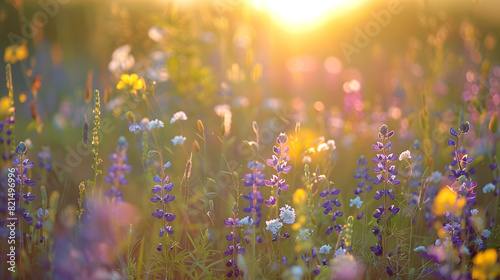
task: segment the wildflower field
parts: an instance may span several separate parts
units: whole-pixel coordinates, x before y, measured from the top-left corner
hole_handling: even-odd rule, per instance
[[[499,201],[500,3],[494,0],[358,0],[354,1],[206,0],[85,1],[81,0],[8,0],[0,3],[0,50],[3,55],[0,70],[0,279],[458,279],[500,279],[500,214]]]

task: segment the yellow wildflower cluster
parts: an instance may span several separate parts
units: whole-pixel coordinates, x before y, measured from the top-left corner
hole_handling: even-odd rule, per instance
[[[474,266],[472,272],[472,278],[480,280],[495,279],[500,275],[500,266],[497,261],[498,255],[497,251],[491,248],[484,251],[479,252],[473,259]]]
[[[128,91],[133,91],[137,90],[142,89],[145,87],[145,83],[143,78],[138,78],[140,77],[136,74],[132,74],[128,75],[129,74],[123,74],[122,76],[121,74],[121,79],[116,86],[116,88],[120,90],[124,89]]]
[[[294,204],[295,205],[298,212],[300,212],[300,211],[305,204],[307,200],[307,193],[304,189],[300,188],[299,188],[294,192],[293,196],[293,200]],[[298,230],[306,223],[307,219],[305,215],[297,215],[298,217],[297,222],[292,225],[292,229],[294,230]]]
[[[435,198],[432,207],[433,212],[437,216],[443,216],[446,211],[450,211],[454,214],[459,215],[466,203],[466,199],[463,197],[461,197],[447,186],[441,189]]]
[[[26,44],[25,43],[17,46],[8,46],[5,50],[4,57],[4,61],[7,63],[15,64],[17,61],[21,61],[27,59],[28,57],[28,49]]]

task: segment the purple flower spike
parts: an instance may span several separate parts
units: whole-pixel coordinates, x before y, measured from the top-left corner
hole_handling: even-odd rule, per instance
[[[150,151],[149,154],[151,155],[158,154],[160,157],[160,164],[164,167],[161,172],[161,177],[158,175],[154,176],[153,181],[159,183],[153,187],[152,192],[155,196],[149,199],[154,203],[161,202],[155,212],[151,215],[161,220],[164,227],[160,230],[159,235],[160,239],[164,235],[172,235],[174,231],[171,226],[166,224],[172,222],[176,218],[176,214],[168,213],[167,210],[167,203],[172,202],[176,197],[167,193],[173,189],[173,183],[169,183],[169,177],[164,173],[166,168],[170,167],[170,163],[163,164],[163,159],[161,153],[154,151]],[[158,250],[161,251],[161,243],[160,245]]]
[[[287,144],[286,146],[287,138],[286,134],[282,133],[277,137],[276,143],[277,141],[278,146],[274,146],[273,149],[274,154],[271,158],[266,160],[266,163],[277,171],[277,174],[270,179],[269,180],[265,180],[265,184],[269,186],[277,186],[277,195],[281,195],[281,191],[285,191],[289,189],[289,185],[285,184],[284,180],[280,178],[281,173],[285,174],[290,172],[292,168],[291,166],[287,166],[287,162],[291,159],[289,154],[288,156],[289,148]],[[264,203],[269,206],[270,201]],[[273,205],[274,203],[270,204]]]

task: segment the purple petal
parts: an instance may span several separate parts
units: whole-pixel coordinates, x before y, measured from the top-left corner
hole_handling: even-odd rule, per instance
[[[450,138],[449,140],[448,138],[448,145],[450,146],[454,146],[456,144],[455,141]]]
[[[161,183],[161,178],[157,175],[153,178],[154,182],[159,183]]]
[[[292,167],[293,166],[286,166],[283,170],[284,173],[287,173],[291,171]]]
[[[458,134],[454,128],[452,126],[450,129],[450,134],[456,137],[458,136]]]

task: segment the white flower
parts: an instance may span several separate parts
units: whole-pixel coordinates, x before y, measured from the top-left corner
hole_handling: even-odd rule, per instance
[[[320,152],[326,150],[335,150],[336,148],[335,141],[333,140],[329,140],[325,143],[320,144],[317,148],[317,151]]]
[[[326,150],[328,150],[328,147],[326,143],[322,143],[318,145],[317,150],[319,152]]]
[[[484,229],[482,233],[482,235],[486,238],[488,238],[491,234],[491,233],[488,229]]]
[[[336,251],[335,252],[335,258],[337,258],[345,255],[346,253],[346,249],[340,248]]]
[[[287,224],[293,224],[295,221],[296,216],[295,211],[293,208],[288,205],[285,205],[285,207],[280,208],[281,214],[280,212],[280,217],[283,222]]]
[[[401,161],[404,160],[411,159],[411,155],[409,150],[405,150],[407,151],[402,152],[399,157],[400,162]]]
[[[330,250],[333,248],[329,245],[324,245],[320,247],[319,252],[321,254],[330,254]]]
[[[157,119],[154,120],[149,122],[148,125],[148,130],[151,131],[152,129],[156,129],[162,127],[164,127],[164,123],[161,121]]]
[[[483,193],[487,193],[495,191],[495,185],[491,184],[493,183],[490,183],[486,184],[483,188]]]
[[[175,145],[182,145],[186,139],[186,137],[180,136],[176,136],[171,140],[174,146]]]
[[[295,279],[302,279],[304,275],[304,271],[302,267],[300,266],[294,266],[290,268],[290,273],[294,280]]]
[[[336,148],[335,141],[333,140],[328,140],[326,144],[327,144],[328,148],[331,150],[335,150]]]
[[[172,124],[177,121],[180,120],[187,120],[187,116],[186,115],[183,111],[178,111],[180,112],[176,112],[171,119],[170,122]]]
[[[279,219],[273,219],[275,220],[266,221],[266,226],[267,224],[266,230],[268,230],[272,232],[275,236],[278,233],[283,225],[284,224],[280,222]]]
[[[253,219],[248,216],[240,220],[239,221],[237,225],[241,226],[242,225],[246,225],[248,226],[253,224]]]
[[[113,73],[124,72],[131,69],[134,65],[135,61],[134,57],[130,54],[131,49],[130,45],[126,44],[116,49],[112,54],[112,59],[108,66],[109,71]]]
[[[477,210],[479,209],[473,209],[471,210],[470,211],[471,215],[475,216],[476,215],[477,215],[479,211]]]
[[[153,26],[149,28],[148,35],[153,41],[158,42],[162,41],[165,37],[166,33],[164,29],[158,26]]]
[[[436,183],[440,182],[443,178],[443,176],[441,172],[439,171],[434,171],[430,176],[430,180],[435,183]]]
[[[299,232],[300,238],[301,236],[303,240],[307,240],[312,235],[314,231],[313,230],[305,229],[300,229]]]
[[[418,252],[421,251],[426,252],[426,248],[423,246],[419,246],[413,249],[414,252]]]
[[[440,239],[436,239],[435,244],[437,246],[439,246],[441,244],[441,240]]]
[[[350,199],[350,207],[356,206],[358,210],[359,209],[362,207],[363,203],[363,202],[359,196],[358,196],[354,199]]]

